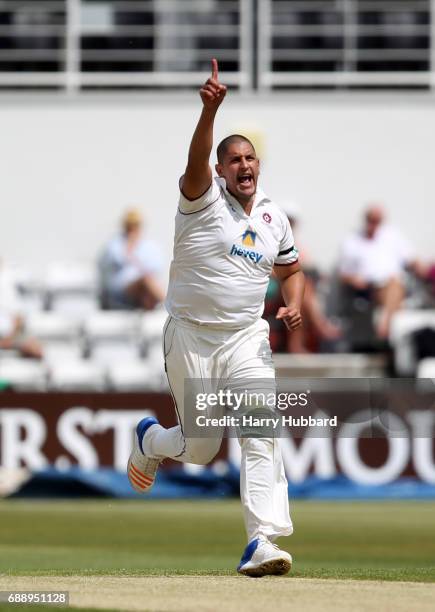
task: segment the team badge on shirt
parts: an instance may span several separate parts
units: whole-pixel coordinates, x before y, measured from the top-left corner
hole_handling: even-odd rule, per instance
[[[255,231],[253,231],[249,226],[248,228],[244,233],[242,237],[242,243],[247,246],[253,246],[255,245],[256,235],[257,235]]]

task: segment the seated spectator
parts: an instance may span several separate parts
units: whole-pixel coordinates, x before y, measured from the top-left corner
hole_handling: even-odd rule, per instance
[[[158,248],[154,243],[143,238],[142,232],[143,220],[139,211],[135,209],[129,209],[122,218],[122,232],[113,238],[104,249],[99,264],[103,307],[111,309],[132,309],[139,308],[147,310],[151,310],[164,299],[164,293],[157,279],[161,266]]]
[[[406,269],[413,271],[418,277],[424,277],[425,269],[416,258],[413,248],[397,229],[385,223],[385,214],[383,208],[376,204],[372,204],[365,210],[363,228],[347,237],[343,244],[340,255],[339,268],[340,279],[351,291],[355,298],[364,298],[380,306],[380,313],[376,327],[376,333],[379,339],[384,340],[388,337],[391,320],[394,313],[400,308],[405,294],[403,274]]]
[[[274,318],[279,307],[284,305],[277,280],[272,276],[270,280],[266,296],[264,315],[270,326],[270,338],[272,350],[276,352],[304,353],[317,352],[324,341],[335,342],[341,335],[341,329],[327,318],[323,312],[317,293],[316,284],[319,278],[319,273],[311,263],[306,252],[301,246],[296,234],[295,242],[299,252],[299,260],[304,270],[305,276],[305,289],[302,309],[303,327],[290,333],[281,323]],[[281,205],[288,218],[294,234],[297,233],[299,214],[299,207],[294,201]]]
[[[42,347],[36,339],[25,337],[23,333],[23,320],[20,314],[20,302],[18,292],[9,273],[0,260],[0,350],[13,350],[17,351],[24,357],[41,359],[43,355]]]
[[[435,293],[435,265],[434,263],[430,263],[427,268],[425,280],[428,286],[430,292],[430,296],[431,300],[430,307],[434,307]]]

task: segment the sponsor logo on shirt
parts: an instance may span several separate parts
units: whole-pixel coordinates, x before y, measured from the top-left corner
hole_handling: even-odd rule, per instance
[[[257,235],[255,231],[248,227],[248,228],[245,232],[242,237],[242,243],[247,246],[255,246],[256,235]]]
[[[264,256],[252,250],[249,250],[235,244],[233,244],[229,255],[244,257],[252,261],[253,263],[258,264],[263,257]]]

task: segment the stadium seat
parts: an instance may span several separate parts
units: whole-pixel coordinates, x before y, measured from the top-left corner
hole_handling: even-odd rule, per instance
[[[152,345],[156,343],[160,344],[162,339],[164,326],[169,314],[164,308],[146,312],[143,315],[141,323],[141,335],[144,345],[147,349]]]
[[[84,324],[84,332],[89,341],[116,339],[127,339],[131,340],[138,337],[140,321],[140,313],[135,312],[113,311],[100,311],[87,318]]]
[[[20,358],[20,351],[17,349],[0,349],[0,362],[5,359],[12,358]]]
[[[42,310],[43,308],[43,294],[40,282],[36,274],[29,266],[9,264],[5,264],[2,268],[7,279],[17,292],[17,313],[23,316],[29,313]]]
[[[144,360],[138,360],[122,361],[110,364],[107,371],[108,383],[113,390],[121,392],[126,391],[143,391],[153,389],[155,382],[152,369]]]
[[[83,355],[83,343],[77,338],[66,341],[47,341],[42,343],[43,349],[44,361],[48,364],[52,364],[61,361],[68,361],[81,359]]]
[[[20,291],[20,313],[25,317],[33,313],[42,311],[44,307],[44,298],[42,292],[36,290],[34,291]]]
[[[85,292],[92,293],[96,291],[96,273],[94,263],[70,262],[54,262],[48,266],[45,276],[44,289],[50,293],[67,292]]]
[[[140,348],[140,336],[139,332],[140,318],[140,313],[119,311],[114,312],[100,311],[87,319],[84,325],[84,330],[87,347],[87,354],[100,364],[108,365],[107,364],[126,360],[131,361],[139,358]]]
[[[99,309],[99,303],[96,295],[92,293],[89,294],[73,292],[62,292],[52,296],[50,307],[52,311],[65,315],[78,321],[82,321],[91,314],[97,312]]]
[[[417,378],[428,378],[435,379],[435,358],[425,358],[419,362],[417,370]]]
[[[78,337],[80,329],[78,323],[67,316],[57,313],[42,311],[44,312],[35,312],[28,315],[25,320],[25,330],[27,334],[34,336],[42,341],[47,340],[70,340]]]
[[[419,330],[427,327],[435,329],[435,310],[420,310],[408,311],[404,310],[397,313],[392,320],[389,339],[394,351],[394,363],[396,373],[400,376],[414,376],[417,365],[417,358],[412,335]]]
[[[88,356],[101,365],[106,366],[123,362],[129,362],[138,360],[140,356],[140,349],[139,344],[135,340],[121,339],[116,339],[112,340],[108,339],[100,339],[92,342],[88,347]]]
[[[46,390],[47,378],[47,369],[45,364],[41,362],[11,357],[6,357],[0,361],[0,379],[9,383],[12,387],[18,391],[42,391]]]
[[[106,386],[105,371],[104,367],[90,360],[78,359],[62,360],[50,365],[48,385],[50,389],[60,391],[103,391]]]
[[[65,262],[54,262],[47,269],[44,283],[45,301],[45,305],[47,309],[67,314],[75,318],[83,318],[91,312],[95,311],[98,307],[97,296],[97,284],[95,267],[93,263]]]

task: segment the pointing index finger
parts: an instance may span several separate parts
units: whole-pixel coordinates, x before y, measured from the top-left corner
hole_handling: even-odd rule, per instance
[[[212,61],[212,79],[218,81],[218,63],[216,58],[213,58]]]

